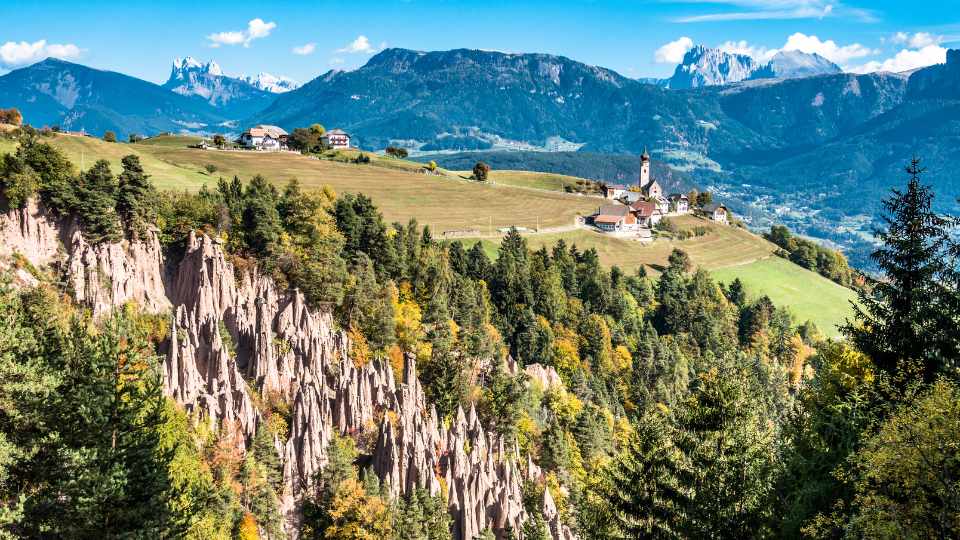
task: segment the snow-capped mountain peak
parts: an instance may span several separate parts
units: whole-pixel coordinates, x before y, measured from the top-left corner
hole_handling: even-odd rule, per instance
[[[284,93],[298,88],[299,84],[291,78],[283,76],[276,76],[269,73],[261,72],[254,76],[241,76],[240,79],[261,90],[273,93]]]

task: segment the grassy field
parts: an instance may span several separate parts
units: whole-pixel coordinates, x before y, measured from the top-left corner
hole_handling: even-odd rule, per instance
[[[643,265],[654,272],[659,272],[667,263],[667,258],[675,247],[688,252],[695,265],[711,269],[751,262],[771,255],[775,249],[773,245],[760,237],[742,229],[717,224],[711,221],[690,215],[670,218],[681,230],[701,226],[707,228],[708,234],[683,240],[674,240],[663,238],[646,245],[633,241],[614,238],[587,229],[558,235],[545,234],[530,237],[530,246],[537,248],[542,245],[552,245],[562,237],[568,244],[574,243],[582,250],[592,248],[596,249],[603,263],[631,270]]]
[[[812,272],[774,255],[774,246],[760,237],[742,229],[724,226],[692,216],[673,218],[681,230],[703,225],[711,232],[707,235],[683,240],[660,239],[649,245],[642,245],[636,242],[612,238],[589,230],[579,230],[567,233],[528,236],[528,242],[534,250],[545,245],[549,249],[561,238],[569,244],[575,243],[580,250],[595,248],[605,265],[616,265],[629,272],[642,265],[649,271],[658,272],[666,265],[669,254],[676,247],[688,253],[695,265],[705,267],[718,281],[728,283],[738,276],[744,282],[749,293],[755,297],[765,294],[778,306],[788,306],[799,322],[811,320],[828,336],[835,337],[839,335],[836,327],[852,314],[849,301],[855,298],[855,293]],[[487,253],[495,258],[499,240],[481,240]]]
[[[728,283],[738,277],[745,285],[749,295],[755,297],[765,293],[777,305],[788,306],[799,322],[812,320],[827,337],[837,337],[839,333],[837,327],[853,314],[849,301],[855,300],[856,295],[852,290],[845,288],[779,257],[773,257],[748,264],[717,269],[712,272],[716,280]]]
[[[496,184],[564,192],[567,187],[574,188],[581,182],[585,182],[585,179],[577,177],[551,173],[513,170],[492,170],[489,175],[488,181]],[[453,173],[464,178],[468,178],[472,175],[472,171],[453,171]]]
[[[58,135],[51,141],[64,150],[74,163],[88,167],[98,158],[108,159],[118,170],[121,157],[131,153],[139,155],[146,171],[160,189],[198,189],[205,183],[212,187],[220,176],[228,178],[238,174],[245,181],[258,173],[280,185],[295,177],[306,187],[330,186],[337,192],[363,193],[371,197],[389,221],[405,222],[413,216],[439,233],[448,230],[470,230],[484,234],[501,227],[550,227],[571,225],[578,214],[587,214],[595,210],[596,200],[553,192],[522,189],[504,185],[488,185],[462,179],[454,175],[437,176],[414,173],[421,165],[396,159],[371,155],[373,162],[367,166],[345,162],[354,155],[347,152],[336,158],[343,161],[324,160],[292,153],[270,153],[189,149],[196,139],[180,137],[159,137],[135,144],[108,143],[89,137]],[[207,164],[217,168],[212,174],[206,171]]]

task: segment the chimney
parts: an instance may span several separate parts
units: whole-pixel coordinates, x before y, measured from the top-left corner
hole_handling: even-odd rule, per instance
[[[949,65],[960,66],[960,49],[948,49],[946,55],[946,64]]]

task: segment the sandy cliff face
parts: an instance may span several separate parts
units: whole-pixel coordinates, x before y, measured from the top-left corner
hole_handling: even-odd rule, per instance
[[[171,312],[171,336],[164,348],[164,392],[213,425],[236,430],[239,447],[244,448],[263,420],[255,405],[251,388],[261,395],[279,395],[292,406],[287,439],[275,441],[285,469],[281,506],[293,538],[299,523],[299,502],[312,489],[314,476],[327,464],[327,448],[334,434],[348,434],[376,442],[365,456],[392,496],[409,494],[418,488],[447,497],[456,539],[472,539],[488,527],[501,534],[507,526],[518,532],[528,516],[522,505],[522,480],[541,477],[535,464],[482,427],[475,410],[459,410],[448,428],[444,428],[418,382],[414,357],[405,358],[401,381],[387,362],[377,359],[358,367],[349,357],[350,343],[345,333],[337,330],[330,312],[311,309],[297,290],[278,291],[272,279],[249,270],[236,275],[219,241],[206,236],[190,236],[185,256],[174,271],[166,273],[158,239],[153,233],[144,242],[88,245],[72,222],[52,219],[35,205],[0,217],[0,233],[4,238],[0,259],[17,251],[37,266],[52,264],[62,272],[80,300],[99,314],[131,300],[154,312]],[[555,540],[574,538],[570,530],[562,525],[548,490],[544,497],[544,516]],[[557,384],[557,373],[531,366],[528,371],[544,385]]]
[[[53,266],[72,290],[77,300],[91,308],[96,317],[116,307],[132,300],[152,312],[163,312],[171,306],[166,294],[163,277],[164,265],[162,250],[155,230],[148,231],[148,237],[142,242],[90,245],[85,241],[77,224],[72,218],[56,216],[32,200],[24,208],[11,210],[0,216],[0,259],[9,261],[16,254],[36,267]]]

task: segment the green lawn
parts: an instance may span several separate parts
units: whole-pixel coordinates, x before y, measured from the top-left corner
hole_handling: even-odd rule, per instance
[[[540,172],[509,170],[492,170],[489,174],[488,181],[496,184],[563,192],[568,187],[575,188],[589,181],[582,178],[559,174]],[[467,179],[472,175],[472,171],[454,171],[454,173]]]
[[[769,258],[748,264],[717,269],[712,271],[713,276],[719,281],[727,283],[738,277],[745,285],[748,293],[753,298],[765,293],[777,306],[788,306],[795,316],[798,322],[812,320],[827,337],[839,337],[838,325],[853,314],[850,301],[855,300],[856,294],[851,290],[843,287],[815,273],[802,268],[782,258],[774,256]]]

